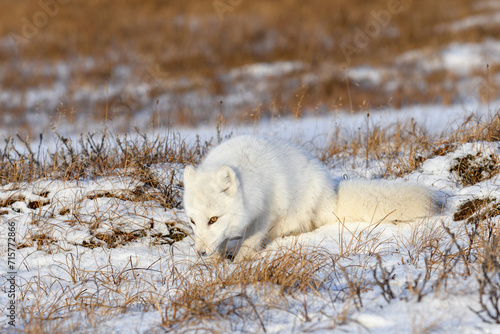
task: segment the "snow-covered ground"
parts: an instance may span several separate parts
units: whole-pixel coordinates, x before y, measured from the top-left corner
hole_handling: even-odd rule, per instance
[[[451,103],[473,103],[495,99],[499,96],[500,76],[495,69],[500,65],[500,42],[494,38],[474,43],[453,43],[437,48],[424,48],[407,51],[380,67],[365,65],[346,68],[342,65],[325,62],[315,69],[301,61],[281,61],[251,64],[232,69],[219,71],[214,77],[171,77],[152,64],[142,58],[130,64],[116,65],[107,82],[82,84],[71,79],[76,73],[95,70],[99,60],[87,59],[77,59],[73,62],[46,63],[42,62],[17,62],[12,65],[21,75],[26,76],[35,69],[39,72],[51,74],[51,83],[31,87],[21,90],[10,87],[0,87],[0,105],[7,110],[19,110],[23,112],[7,112],[0,115],[0,124],[11,124],[11,127],[0,126],[0,134],[5,136],[18,134],[21,126],[28,127],[31,134],[50,132],[50,124],[55,124],[58,128],[68,125],[85,132],[99,128],[107,119],[115,124],[116,130],[123,133],[137,127],[143,130],[160,118],[162,123],[178,125],[190,121],[199,124],[214,123],[220,114],[231,119],[246,119],[263,105],[271,106],[278,94],[283,101],[292,101],[297,92],[306,87],[315,87],[335,78],[341,82],[347,77],[353,85],[352,94],[356,96],[356,87],[367,89],[382,89],[388,97],[394,96],[398,90],[419,91],[430,90],[428,78],[434,74],[438,77],[446,73],[436,84],[440,89],[459,96],[452,99]],[[482,22],[482,17],[471,17],[468,21],[441,28],[446,30]],[[318,109],[324,111],[332,107],[323,105],[318,101]],[[0,78],[5,75],[6,69],[0,69]],[[304,110],[307,115],[314,110]],[[138,76],[144,79],[138,83]],[[347,110],[345,105],[340,110]]]
[[[176,162],[153,165],[150,170],[161,184],[170,185],[173,205],[166,205],[163,194],[128,172],[116,169],[111,176],[62,180],[46,178],[30,182],[11,182],[0,187],[0,332],[97,333],[203,332],[331,333],[500,333],[500,254],[498,243],[500,235],[500,143],[474,140],[446,142],[447,137],[473,119],[488,128],[487,121],[500,116],[499,86],[500,42],[492,37],[481,41],[410,50],[377,68],[369,64],[347,68],[326,61],[315,68],[301,61],[262,62],[219,71],[212,77],[171,77],[145,56],[113,68],[107,81],[74,82],[77,71],[89,73],[98,68],[99,59],[75,58],[72,62],[14,61],[11,66],[24,78],[36,70],[52,77],[50,83],[30,86],[22,90],[0,86],[0,107],[13,111],[0,114],[0,139],[16,136],[27,125],[32,147],[53,154],[63,144],[52,128],[77,146],[81,133],[114,134],[114,139],[141,140],[134,126],[151,139],[175,135],[187,146],[243,134],[277,136],[297,143],[319,157],[334,139],[349,142],[378,127],[387,132],[409,129],[443,141],[436,144],[435,152],[402,180],[426,185],[447,198],[447,208],[439,215],[401,224],[382,222],[341,224],[336,222],[312,232],[272,241],[253,264],[243,265],[225,261],[214,265],[197,255],[182,204],[182,165]],[[348,79],[356,95],[356,87],[377,87],[391,96],[404,89],[427,90],[432,73],[444,78],[436,84],[440,92],[457,90],[459,98],[448,101],[449,105],[414,105],[352,113],[345,106],[336,108],[318,103],[318,110],[304,110],[305,117],[256,117],[254,124],[230,122],[215,124],[220,113],[228,118],[245,109],[249,114],[261,103],[271,103],[278,93],[287,102],[302,87],[312,87],[333,78]],[[399,160],[385,156],[367,161],[359,151],[356,156],[335,155],[327,165],[333,178],[386,178],[387,163]],[[478,1],[476,8],[489,11],[436,27],[436,33],[461,33],[472,28],[487,29],[500,23],[500,4],[496,1]],[[174,119],[177,111],[189,110],[199,123],[196,127],[179,126]],[[460,160],[481,182],[465,185],[457,171]],[[9,307],[15,289],[16,310],[15,327],[10,326]],[[14,258],[10,250],[14,229],[17,249]],[[456,214],[465,202],[473,212]],[[27,147],[18,140],[13,146],[20,153]],[[44,133],[43,142],[37,142],[37,133]],[[102,110],[110,111],[105,122]],[[0,69],[0,79],[8,69]]]
[[[245,332],[292,333],[298,332],[401,333],[500,333],[499,325],[483,321],[475,312],[482,308],[479,303],[480,251],[471,250],[465,262],[460,252],[466,252],[473,224],[453,220],[458,207],[469,200],[487,198],[493,203],[500,203],[500,181],[497,174],[471,186],[462,186],[453,168],[461,158],[470,156],[475,162],[493,161],[498,167],[499,142],[480,142],[462,143],[443,155],[433,156],[403,179],[430,187],[447,196],[448,207],[442,214],[413,222],[397,224],[384,222],[341,224],[335,222],[312,232],[273,241],[261,254],[259,261],[265,263],[285,252],[306,261],[305,268],[315,265],[315,261],[324,261],[311,277],[311,288],[283,291],[278,283],[227,284],[231,275],[242,270],[239,265],[229,262],[204,265],[204,259],[197,256],[182,207],[169,209],[151,194],[150,200],[138,199],[152,191],[134,177],[117,175],[98,179],[65,181],[44,179],[29,183],[12,183],[0,187],[0,257],[0,290],[9,291],[8,272],[16,271],[17,329],[21,331],[74,332],[138,333],[172,331],[177,332]],[[347,137],[359,129],[380,124],[413,122],[432,135],[448,133],[456,129],[470,116],[487,120],[500,105],[492,102],[489,106],[421,106],[395,111],[371,111],[370,115],[341,113],[321,118],[265,120],[252,126],[223,128],[222,135],[249,133],[278,136],[297,142],[316,153],[321,152],[334,129],[338,128]],[[364,163],[335,165],[330,169],[333,177],[379,177],[378,161],[371,161],[367,169]],[[206,289],[207,299],[202,310],[191,310],[184,306],[195,300],[178,299],[186,294],[185,287]],[[181,137],[193,143],[197,134],[206,139],[217,136],[214,127],[193,129],[177,129]],[[15,225],[17,248],[14,270],[7,266],[9,222]],[[181,174],[179,165],[156,165],[152,169],[161,182],[168,183],[174,170]],[[5,315],[10,300],[7,293],[0,293],[2,312],[1,325],[4,331],[14,331]],[[498,233],[498,216],[483,220],[493,226],[492,233]],[[183,190],[176,175],[176,198],[180,199]],[[493,281],[498,283],[498,272],[492,272]],[[175,241],[185,233],[189,234],[183,240]],[[186,322],[174,321],[185,316]],[[260,68],[259,75],[267,75]]]

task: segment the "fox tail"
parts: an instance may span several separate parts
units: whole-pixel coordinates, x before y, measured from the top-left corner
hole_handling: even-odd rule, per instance
[[[357,221],[376,222],[384,220],[395,221],[410,221],[415,219],[434,215],[442,211],[445,207],[445,201],[438,196],[438,193],[426,187],[407,182],[378,180],[346,180],[340,182],[338,186],[338,193],[337,214],[338,218],[344,221]]]

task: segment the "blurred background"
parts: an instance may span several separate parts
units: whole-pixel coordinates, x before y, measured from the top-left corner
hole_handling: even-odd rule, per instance
[[[2,0],[0,15],[0,132],[5,135],[20,134],[32,136],[50,129],[50,124],[60,127],[71,127],[79,131],[91,131],[109,123],[117,133],[154,126],[197,126],[215,123],[222,118],[229,123],[251,122],[272,117],[298,117],[336,112],[361,112],[388,108],[399,109],[418,104],[440,104],[487,103],[498,98],[500,79],[500,0],[371,0],[278,0],[274,1],[248,0],[147,0]]]

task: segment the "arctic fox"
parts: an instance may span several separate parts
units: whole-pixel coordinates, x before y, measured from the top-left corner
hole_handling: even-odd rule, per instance
[[[440,202],[432,191],[424,187],[404,182],[373,180],[347,180],[335,182],[323,165],[302,148],[283,140],[250,136],[240,136],[228,140],[210,151],[198,168],[187,166],[184,172],[184,205],[195,235],[195,246],[200,254],[207,254],[215,258],[223,257],[229,240],[239,240],[239,247],[234,260],[239,261],[252,257],[270,241],[278,237],[310,231],[320,226],[337,222],[377,222],[385,219],[390,220],[407,221],[434,214],[440,209]]]

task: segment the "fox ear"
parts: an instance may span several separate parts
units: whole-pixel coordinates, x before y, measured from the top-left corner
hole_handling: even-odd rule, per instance
[[[222,165],[218,170],[216,174],[216,182],[220,187],[222,192],[225,192],[231,195],[236,194],[238,187],[238,180],[235,172],[230,166]]]
[[[189,165],[185,167],[184,174],[184,183],[192,182],[196,175],[196,170],[193,166]]]

